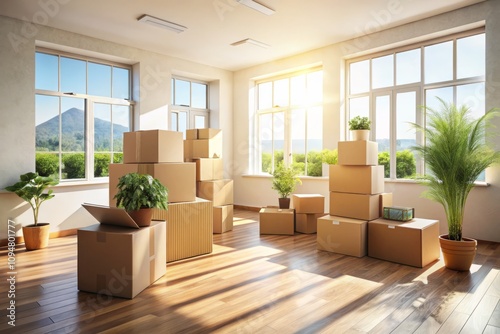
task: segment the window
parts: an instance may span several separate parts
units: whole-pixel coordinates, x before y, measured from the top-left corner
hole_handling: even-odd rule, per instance
[[[186,129],[197,128],[209,128],[208,90],[208,84],[181,78],[172,78],[172,90],[171,94],[172,98],[172,105],[170,113],[170,130],[183,132],[185,138]]]
[[[476,116],[484,114],[485,110],[484,92],[485,86],[485,35],[482,29],[447,37],[408,47],[347,61],[348,76],[347,109],[347,120],[358,115],[370,117],[372,123],[371,140],[377,141],[379,148],[379,164],[385,165],[385,177],[393,179],[410,179],[424,172],[424,162],[417,159],[411,149],[416,143],[423,143],[425,139],[411,127],[411,123],[424,124],[424,112],[420,106],[439,107],[438,98],[458,104],[467,104]]]
[[[36,148],[36,170],[41,175],[56,177],[61,180],[88,180],[108,176],[108,165],[113,162],[117,163],[123,161],[123,133],[131,130],[132,110],[130,88],[131,70],[128,66],[86,59],[73,55],[61,54],[48,50],[38,50],[35,55],[35,82],[36,94],[35,98]]]
[[[322,176],[321,154],[323,138],[323,110],[322,106],[323,94],[323,72],[317,69],[312,71],[264,81],[257,83],[257,111],[256,115],[258,146],[255,158],[256,163],[255,170],[261,173],[271,172],[277,164],[283,162],[286,166],[290,165],[300,170],[302,175],[315,176]]]

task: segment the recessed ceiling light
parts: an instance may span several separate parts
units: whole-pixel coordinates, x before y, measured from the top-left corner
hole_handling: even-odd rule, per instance
[[[178,33],[183,32],[188,28],[178,24],[164,20],[148,15],[143,15],[137,19],[139,20],[137,21],[144,23],[149,24],[154,26],[172,31]]]
[[[272,9],[257,2],[253,0],[236,0],[240,3],[246,6],[262,13],[266,15],[271,15],[275,13],[275,10]]]
[[[268,48],[271,46],[269,45],[264,43],[250,38],[246,38],[248,39],[241,40],[230,44],[233,46],[236,46],[244,44],[250,44],[258,46],[264,48]]]

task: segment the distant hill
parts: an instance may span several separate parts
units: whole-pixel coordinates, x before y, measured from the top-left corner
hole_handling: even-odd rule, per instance
[[[76,108],[71,108],[61,114],[62,136],[62,151],[84,151],[85,144],[84,139],[85,130],[84,132],[85,116],[83,110]],[[59,116],[56,116],[37,126],[36,127],[36,147],[37,151],[57,151],[59,144]],[[100,119],[94,119],[94,129],[95,135],[93,139],[96,151],[110,150],[110,140],[111,122]],[[116,124],[113,124],[113,141],[116,147],[120,147],[123,140],[123,133],[129,131],[128,127]]]

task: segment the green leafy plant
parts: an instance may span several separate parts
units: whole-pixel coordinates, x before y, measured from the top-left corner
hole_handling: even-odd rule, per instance
[[[46,193],[45,191],[47,187],[57,185],[58,181],[50,177],[45,177],[41,176],[37,173],[29,172],[24,174],[20,175],[20,181],[12,185],[5,188],[8,191],[13,192],[21,198],[30,204],[33,212],[34,221],[34,225],[37,226],[40,207],[43,202],[52,198],[55,196],[52,189],[49,189]]]
[[[118,190],[114,198],[117,200],[117,206],[123,208],[128,211],[133,211],[145,208],[157,208],[167,210],[168,208],[168,189],[157,180],[150,175],[146,174],[128,173],[119,178],[119,181],[117,186]]]
[[[41,176],[50,176],[58,173],[59,167],[59,159],[57,154],[51,153],[36,153],[36,157],[35,161],[36,165],[36,172]]]
[[[357,116],[349,120],[349,129],[352,130],[370,130],[371,122],[368,117],[365,117]]]
[[[324,149],[321,151],[321,155],[322,163],[331,164],[335,165],[338,161],[338,151],[337,149],[333,150],[328,149]]]
[[[69,179],[81,178],[85,178],[85,157],[84,153],[73,153],[71,154],[64,154],[62,159],[64,167],[63,168],[63,172],[66,173],[66,177]]]
[[[281,161],[277,166],[273,172],[272,189],[276,190],[279,194],[281,198],[288,198],[295,189],[297,184],[301,184],[301,181],[299,177],[299,172],[295,169],[291,167],[286,167]]]
[[[426,111],[427,127],[412,124],[417,130],[424,133],[426,141],[425,145],[418,145],[414,148],[424,159],[427,171],[426,175],[419,177],[428,188],[424,196],[442,205],[445,211],[448,227],[448,239],[462,241],[462,229],[466,200],[478,176],[489,166],[500,161],[500,154],[488,146],[486,139],[493,134],[489,127],[491,118],[500,114],[497,109],[491,109],[478,119],[473,119],[467,106],[457,106],[439,99],[441,103],[441,109],[437,110],[427,107]]]

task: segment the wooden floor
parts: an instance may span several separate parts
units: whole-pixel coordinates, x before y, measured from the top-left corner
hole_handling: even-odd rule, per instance
[[[422,269],[387,262],[367,257],[357,258],[316,250],[316,235],[297,234],[293,236],[258,236],[257,212],[236,210],[234,231],[214,236],[214,252],[210,254],[167,264],[167,274],[132,300],[108,297],[78,291],[76,274],[77,236],[52,239],[49,248],[27,253],[21,244],[16,254],[16,273],[15,299],[8,298],[7,251],[1,248],[0,319],[0,331],[26,333],[67,333],[74,332],[99,333],[356,333],[500,333],[500,244],[480,242],[475,262],[470,272],[461,273],[444,269],[442,262],[436,262]],[[8,326],[7,309],[9,299],[15,301],[16,327]]]

